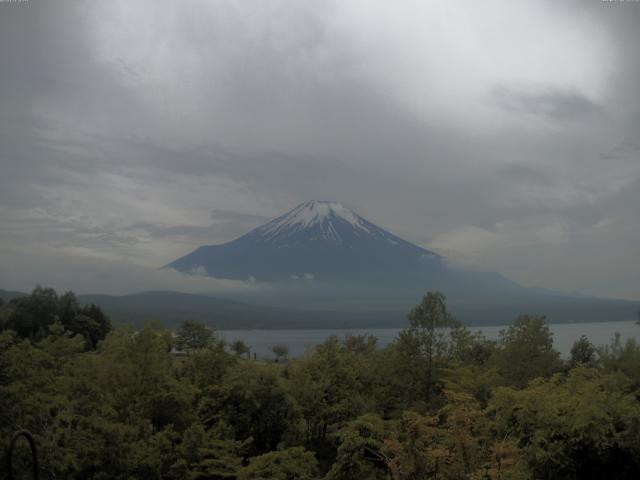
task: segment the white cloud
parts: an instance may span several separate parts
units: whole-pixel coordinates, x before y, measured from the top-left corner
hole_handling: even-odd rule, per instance
[[[629,242],[628,232],[630,227],[624,220],[611,218],[586,226],[572,226],[557,220],[539,218],[538,222],[523,220],[499,224],[492,230],[475,227],[464,227],[439,235],[427,246],[443,254],[455,265],[486,270],[495,270],[524,285],[539,286],[564,291],[632,299],[637,299],[640,286],[635,258],[640,258],[640,246]],[[624,278],[623,282],[611,282],[611,274],[606,272],[615,272],[616,278]]]
[[[53,287],[58,291],[71,290],[79,294],[89,293],[124,294],[155,290],[168,290],[192,293],[224,293],[267,288],[247,282],[215,279],[198,275],[185,275],[171,269],[153,268],[136,263],[134,259],[124,258],[118,260],[102,258],[82,249],[70,249],[65,252],[44,248],[37,250],[15,246],[0,248],[0,256],[3,260],[0,265],[0,286],[29,292],[36,283]]]
[[[496,85],[506,85],[576,89],[595,101],[600,101],[606,94],[609,77],[619,61],[609,32],[598,27],[599,18],[578,10],[558,12],[565,7],[551,8],[546,2],[534,1],[505,2],[500,0],[451,2],[433,1],[383,2],[373,7],[365,0],[340,1],[337,23],[351,36],[363,59],[359,67],[363,76],[378,83],[381,94],[391,94],[409,109],[430,122],[470,122],[475,129],[500,126],[505,122],[486,101],[488,92]]]

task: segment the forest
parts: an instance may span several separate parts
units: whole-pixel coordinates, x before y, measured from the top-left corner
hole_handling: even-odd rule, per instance
[[[108,314],[95,305],[80,305],[72,292],[58,295],[53,289],[37,287],[30,296],[5,302],[0,307],[0,480],[10,476],[5,466],[9,440],[15,431],[26,428],[35,436],[41,478],[54,479],[403,480],[444,479],[640,479],[640,345],[614,336],[608,346],[596,347],[585,337],[577,339],[567,359],[554,350],[552,335],[543,317],[522,314],[503,330],[497,342],[471,332],[450,315],[443,294],[429,291],[408,314],[406,327],[390,345],[380,349],[372,336],[331,337],[303,358],[287,359],[286,347],[274,346],[274,359],[255,359],[247,344],[228,345],[204,324],[186,320],[174,331],[153,322],[140,329],[111,325]],[[19,442],[13,456],[14,478],[31,478],[27,443]]]

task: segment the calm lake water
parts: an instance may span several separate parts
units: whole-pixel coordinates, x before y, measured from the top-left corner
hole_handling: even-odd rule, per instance
[[[304,330],[227,330],[218,332],[227,341],[241,340],[251,347],[259,358],[270,358],[274,356],[270,349],[274,345],[287,345],[290,357],[300,357],[311,351],[315,345],[322,343],[331,335],[342,337],[348,334],[360,335],[369,334],[378,338],[378,346],[384,346],[392,342],[401,329],[397,328],[384,328],[386,329]],[[623,341],[630,338],[635,338],[640,342],[640,326],[633,321],[624,322],[560,324],[551,324],[550,327],[554,337],[554,346],[564,357],[568,355],[573,344],[581,335],[585,335],[596,345],[609,345],[616,332],[620,333]],[[473,331],[480,331],[489,339],[497,339],[500,331],[507,326],[486,326],[469,329]]]

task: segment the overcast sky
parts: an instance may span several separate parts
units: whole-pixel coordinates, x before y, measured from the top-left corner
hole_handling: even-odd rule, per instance
[[[311,198],[339,201],[373,222],[417,244],[438,251],[455,263],[497,271],[525,285],[640,300],[640,3],[562,0],[402,1],[327,0],[193,1],[128,0],[30,1],[20,3],[0,2],[0,288],[31,289],[37,282],[80,292],[122,293],[153,288],[199,289],[254,288],[236,283],[183,277],[156,269],[200,245],[225,242]]]

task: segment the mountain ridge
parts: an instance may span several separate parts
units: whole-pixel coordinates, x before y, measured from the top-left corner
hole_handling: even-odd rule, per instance
[[[317,329],[396,328],[406,326],[406,314],[419,300],[419,295],[409,296],[397,299],[392,303],[381,295],[361,292],[362,296],[353,298],[353,307],[323,301],[316,305],[304,302],[296,306],[259,303],[260,299],[242,299],[210,294],[201,294],[170,291],[144,291],[125,295],[91,294],[80,294],[76,297],[81,304],[98,304],[116,325],[128,324],[140,327],[148,322],[159,321],[168,327],[174,327],[187,319],[201,321],[218,330],[239,329]],[[525,313],[544,315],[549,323],[580,323],[622,321],[634,321],[640,306],[640,301],[553,296],[540,296],[534,297],[513,295],[508,297],[493,298],[488,296],[471,300],[467,298],[447,298],[447,303],[453,315],[468,326],[508,325],[519,315]],[[27,296],[26,292],[0,290],[0,295],[6,300]]]

